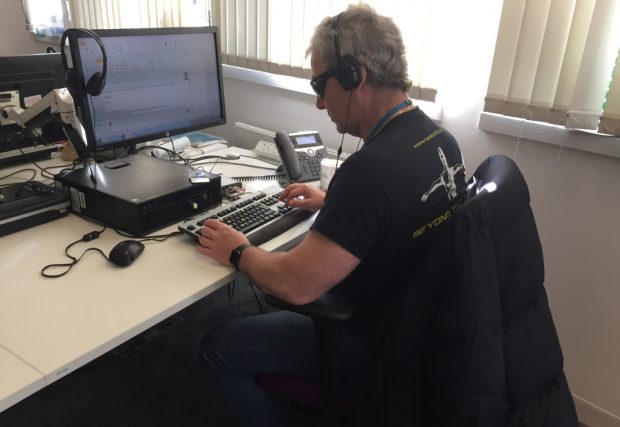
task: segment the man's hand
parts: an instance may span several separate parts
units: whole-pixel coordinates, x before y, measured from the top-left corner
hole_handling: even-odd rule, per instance
[[[204,224],[200,232],[201,236],[199,240],[200,245],[197,248],[199,252],[209,257],[226,266],[231,266],[229,260],[232,250],[245,243],[250,243],[244,234],[217,220],[213,219],[209,219]]]
[[[284,189],[280,196],[280,200],[285,202],[288,206],[306,209],[312,211],[318,211],[323,207],[325,194],[322,190],[313,185],[309,184],[293,183]]]

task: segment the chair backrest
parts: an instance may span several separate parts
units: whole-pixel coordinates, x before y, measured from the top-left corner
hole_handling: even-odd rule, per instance
[[[373,399],[376,411],[373,421],[388,425],[502,425],[510,423],[528,425],[576,425],[573,402],[564,377],[562,354],[543,286],[544,270],[542,251],[533,215],[529,205],[529,192],[525,181],[516,164],[509,158],[500,155],[491,157],[481,164],[471,179],[461,207],[433,240],[424,261],[414,275],[405,295],[397,302],[390,325],[389,338],[379,361]]]

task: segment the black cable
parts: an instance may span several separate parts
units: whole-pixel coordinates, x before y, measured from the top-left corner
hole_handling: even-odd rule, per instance
[[[230,281],[227,285],[227,291],[228,299],[231,300],[234,298],[235,289],[235,285],[236,281],[234,280],[233,279],[231,283]]]
[[[41,167],[38,163],[36,163],[29,153],[24,152],[21,147],[17,146],[13,141],[9,141],[15,149],[19,150],[20,153],[29,161],[41,171],[45,173],[45,169]],[[36,139],[40,139],[47,145],[53,145],[45,140],[42,136],[38,135],[33,129],[23,128],[29,133],[32,138]]]
[[[346,133],[347,129],[348,122],[351,103],[352,95],[352,90],[350,90],[349,93],[350,94],[348,103],[347,112],[346,116],[344,129],[342,135],[341,142],[337,152],[336,166],[336,170],[338,167],[338,163],[342,152],[344,137]]]
[[[141,242],[152,241],[161,242],[167,240],[168,238],[184,234],[180,231],[175,231],[167,234],[159,235],[148,235],[141,238],[137,238],[130,234],[123,232],[122,230],[114,229],[116,233],[123,237],[131,238]]]
[[[173,151],[176,153],[176,149],[175,147],[173,138],[169,135],[168,135],[171,144],[172,150]]]
[[[153,146],[147,145],[135,149],[133,152],[134,156],[137,152],[148,149],[154,150],[155,149],[159,149],[164,151],[174,156],[175,157],[177,157],[182,161],[189,167],[191,167],[191,164],[189,160],[183,157],[174,151],[168,149],[160,146]],[[173,157],[171,156],[169,160],[172,161]]]
[[[17,183],[12,185],[16,187],[16,189],[14,193],[16,198],[21,198],[23,189],[25,188],[29,190],[31,194],[35,193],[42,194],[54,194],[54,189],[48,185],[38,186],[33,184],[39,182],[35,181],[25,181],[27,182]]]
[[[103,229],[90,232],[84,235],[79,239],[69,244],[64,250],[65,256],[72,261],[68,263],[57,263],[44,266],[41,270],[42,275],[47,278],[57,278],[66,275],[83,257],[87,252],[94,251],[100,253],[109,262],[109,258],[105,253],[98,248],[91,247],[83,251],[81,255],[77,258],[68,253],[69,249],[78,243],[83,242],[88,242],[97,239],[106,229],[105,225]],[[66,268],[66,270],[59,273],[47,273],[47,270],[62,267]]]
[[[61,277],[67,274],[83,257],[87,252],[94,251],[100,253],[105,259],[109,261],[107,256],[101,249],[92,247],[86,249],[78,258],[74,258],[74,257],[67,254],[68,257],[72,259],[72,262],[68,263],[60,263],[47,265],[41,269],[41,273],[44,277],[49,278],[56,278]],[[47,273],[46,271],[50,269],[56,268],[60,268],[65,266],[66,270],[60,273]]]
[[[55,176],[55,174],[50,173],[49,170],[54,169],[64,168],[68,166],[73,165],[73,168],[68,170],[73,170],[76,166],[72,164],[74,163],[69,163],[67,164],[59,165],[46,167],[42,172],[42,176],[43,176],[49,179],[53,179]],[[48,176],[43,175],[48,173]],[[59,173],[63,171],[61,169],[61,171]]]
[[[195,162],[197,162],[202,160],[213,159],[230,160],[228,157],[220,155],[204,155],[195,158],[189,159],[189,162],[193,164]]]
[[[19,173],[28,171],[33,173],[33,176],[29,179],[26,180],[30,181],[35,179],[37,172],[35,169],[31,168],[25,168],[11,173],[7,175],[0,177],[0,180],[3,180],[8,178]]]
[[[71,163],[71,167],[62,169],[58,172],[58,175],[63,175],[72,171],[78,166],[81,161],[80,159],[76,159]],[[49,168],[54,168],[52,167],[51,167]]]
[[[248,283],[253,292],[254,296],[260,311],[263,314],[265,314],[265,311],[261,303],[253,284],[252,281],[248,281]]]
[[[41,273],[44,277],[51,278],[57,278],[65,275],[80,261],[87,252],[94,251],[99,253],[108,261],[110,261],[109,257],[100,249],[92,247],[88,248],[77,258],[68,253],[69,249],[80,242],[88,242],[96,239],[108,228],[104,226],[102,230],[96,230],[86,234],[82,238],[71,243],[65,248],[65,256],[69,258],[72,262],[64,263],[56,263],[47,265],[41,269]],[[179,231],[177,231],[164,235],[147,236],[136,240],[141,242],[150,241],[164,241],[170,237],[183,234]],[[57,273],[48,273],[48,269],[55,269],[58,268],[65,268],[64,271]],[[129,235],[117,230],[115,230],[120,236],[134,238],[134,236]]]

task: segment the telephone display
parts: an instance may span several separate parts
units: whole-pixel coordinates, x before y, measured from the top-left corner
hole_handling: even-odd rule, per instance
[[[320,161],[328,155],[318,132],[312,131],[307,131],[289,134],[284,132],[276,132],[275,140],[276,146],[288,178],[294,182],[302,182],[320,180]]]

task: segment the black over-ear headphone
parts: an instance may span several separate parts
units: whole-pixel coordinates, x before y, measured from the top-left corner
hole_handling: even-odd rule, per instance
[[[84,91],[91,96],[97,96],[101,94],[105,86],[107,73],[107,57],[104,45],[99,37],[91,30],[79,28],[69,28],[63,32],[60,46],[62,62],[66,72],[66,82],[70,93],[83,93]],[[99,46],[101,51],[103,62],[101,72],[96,72],[90,77],[84,86],[83,81],[79,77],[74,63],[72,68],[69,68],[65,49],[65,45],[67,38],[74,39],[70,36],[76,33],[75,41],[79,33],[84,34],[95,40]]]
[[[337,24],[342,12],[335,17],[333,19],[334,44],[336,57],[335,75],[340,86],[345,90],[352,90],[359,86],[361,82],[361,74],[359,65],[356,59],[349,55],[342,57],[340,51],[337,32]]]

